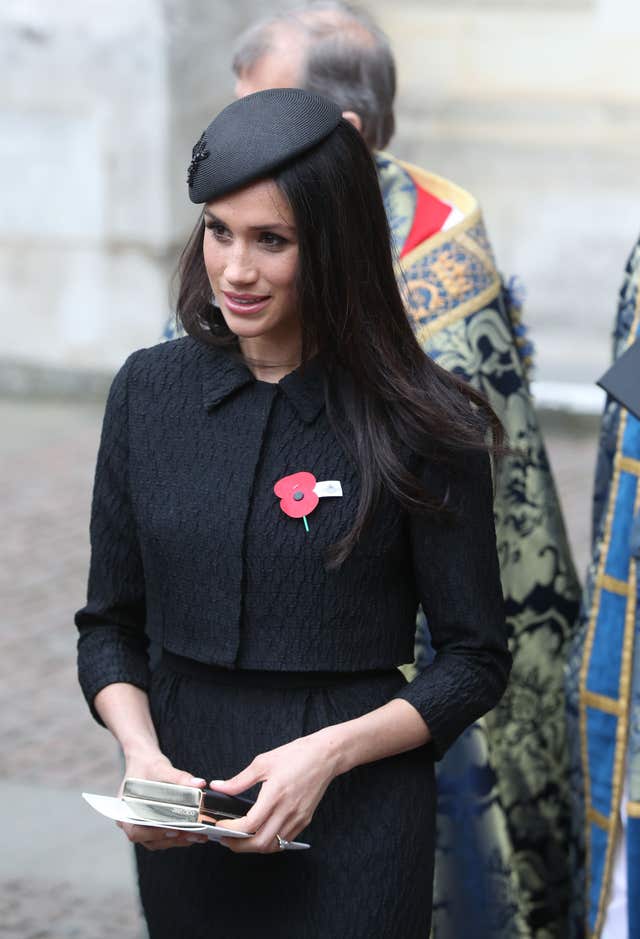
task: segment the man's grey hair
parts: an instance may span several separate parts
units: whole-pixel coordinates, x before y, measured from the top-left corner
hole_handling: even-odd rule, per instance
[[[285,27],[299,34],[304,47],[302,70],[297,82],[298,86],[331,99],[343,110],[356,112],[362,121],[362,135],[370,148],[381,149],[387,146],[395,127],[393,105],[396,88],[395,62],[388,38],[368,13],[340,0],[315,0],[304,5],[282,10],[252,25],[238,38],[233,58],[233,70],[237,76],[250,71],[265,55],[276,49],[279,27]]]

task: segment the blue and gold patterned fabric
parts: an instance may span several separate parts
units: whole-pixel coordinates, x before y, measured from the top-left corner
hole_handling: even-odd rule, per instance
[[[555,488],[527,381],[531,352],[520,318],[520,305],[513,290],[506,289],[497,270],[479,207],[472,196],[445,180],[379,152],[376,161],[411,322],[426,352],[484,392],[505,426],[514,453],[505,459],[497,481],[495,512],[502,580],[514,663],[509,687],[498,708],[466,731],[439,765],[439,797],[432,939],[567,939],[570,893],[568,847],[571,817],[563,677],[563,668],[578,613],[580,593]],[[428,631],[422,617],[418,624],[415,667],[420,668],[430,656]],[[430,208],[450,225],[420,239],[420,231],[430,232]]]
[[[579,630],[570,658],[568,672],[569,719],[573,728],[572,774],[575,796],[575,842],[573,854],[575,868],[577,933],[583,925],[588,939],[598,939],[603,929],[614,860],[614,851],[620,823],[619,814],[626,772],[629,800],[623,808],[627,816],[627,862],[629,939],[640,939],[640,642],[640,616],[638,566],[640,559],[640,421],[612,399],[608,397],[602,419],[594,497],[592,556],[584,594]],[[614,358],[618,358],[631,344],[640,339],[640,240],[628,263],[620,296],[614,332]]]

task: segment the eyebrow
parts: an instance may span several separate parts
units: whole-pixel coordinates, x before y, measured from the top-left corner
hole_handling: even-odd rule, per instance
[[[254,231],[270,231],[276,229],[282,229],[294,232],[295,228],[283,222],[277,222],[258,225],[248,226],[249,230]],[[225,227],[229,227],[226,222],[225,222],[208,209],[205,208],[204,213],[205,216],[212,221],[220,224]]]

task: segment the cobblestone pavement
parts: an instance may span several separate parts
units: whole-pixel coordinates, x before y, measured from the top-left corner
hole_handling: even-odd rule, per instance
[[[3,542],[0,548],[0,615],[4,621],[0,649],[0,772],[2,777],[19,778],[56,787],[72,786],[81,778],[83,787],[113,787],[117,778],[116,748],[108,733],[97,728],[86,712],[75,676],[72,612],[83,603],[87,571],[90,492],[101,417],[101,406],[49,405],[0,401],[0,422],[4,429],[1,446],[0,490],[3,503]]]
[[[0,585],[2,630],[0,634],[0,799],[3,781],[78,792],[82,789],[106,793],[116,790],[121,767],[116,749],[109,735],[92,722],[79,692],[75,672],[75,638],[72,615],[84,598],[88,556],[88,520],[91,486],[102,408],[99,404],[53,403],[0,400],[0,487],[3,523],[0,550]],[[49,877],[41,869],[34,881],[27,854],[21,853],[22,860],[0,886],[0,936],[14,939],[90,939],[116,935],[120,939],[140,939],[143,933],[132,884],[126,870],[118,887],[93,879],[90,889],[78,882],[58,882],[54,868]],[[549,449],[566,512],[579,570],[583,573],[588,555],[590,499],[596,444],[593,428],[574,433],[570,438],[556,430],[547,435]]]
[[[6,897],[0,908],[0,935],[5,939],[104,939],[108,936],[117,939],[142,939],[144,932],[137,909],[130,896],[118,891],[89,896],[66,883],[53,882],[46,885],[35,886],[31,880],[24,878],[7,882],[1,886]]]
[[[100,405],[49,404],[0,400],[0,487],[3,520],[0,553],[0,622],[0,778],[34,786],[77,791],[79,819],[86,810],[79,798],[80,790],[112,793],[119,782],[119,755],[111,737],[92,722],[78,688],[75,671],[75,641],[72,612],[83,603],[88,557],[88,518],[91,485],[102,409]],[[55,866],[47,880],[39,862],[40,847],[34,844],[30,865],[28,849],[21,852],[23,863],[0,888],[0,936],[7,939],[101,939],[108,936],[137,939],[144,935],[133,886],[125,876],[122,889],[87,887],[79,877],[72,883],[58,882]]]

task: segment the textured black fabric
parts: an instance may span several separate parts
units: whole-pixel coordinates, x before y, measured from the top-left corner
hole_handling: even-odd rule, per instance
[[[291,671],[357,671],[386,668],[412,661],[416,609],[421,600],[430,625],[436,661],[397,695],[415,705],[429,726],[438,758],[466,726],[495,705],[505,686],[510,665],[495,545],[490,467],[486,455],[468,455],[455,473],[428,465],[421,471],[426,486],[435,491],[449,484],[451,502],[461,509],[452,523],[410,516],[389,498],[383,498],[369,527],[346,562],[336,571],[325,570],[324,551],[350,529],[357,509],[359,489],[356,471],[337,441],[324,408],[322,372],[316,360],[274,384],[256,381],[246,366],[224,350],[207,347],[188,337],[132,354],[114,380],[106,412],[96,474],[91,530],[92,556],[87,605],[78,613],[80,681],[89,703],[104,685],[119,680],[147,688],[147,635],[174,654],[231,668]],[[322,499],[308,519],[310,529],[282,512],[272,487],[279,478],[306,469],[319,481],[340,480],[345,496]]]
[[[311,850],[270,855],[236,855],[215,843],[159,852],[137,849],[139,885],[151,939],[253,939],[428,939],[433,869],[435,790],[432,747],[428,746],[358,768],[332,781],[307,829],[299,836],[312,844]],[[401,674],[340,676],[332,682],[328,675],[324,687],[303,685],[304,676],[281,675],[266,674],[241,672],[232,685],[216,672],[199,678],[184,675],[165,657],[153,675],[150,692],[152,714],[162,749],[175,765],[207,778],[230,778],[251,761],[255,755],[331,724],[353,719],[383,704],[405,683]]]
[[[341,110],[335,103],[315,94],[296,88],[278,88],[258,92],[236,100],[215,117],[194,147],[188,178],[190,200],[195,203],[205,203],[273,172],[290,160],[308,150],[325,138],[335,129],[342,116]]]

